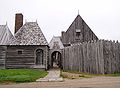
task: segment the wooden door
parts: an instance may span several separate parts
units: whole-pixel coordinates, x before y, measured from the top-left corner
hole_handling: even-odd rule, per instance
[[[42,49],[38,49],[36,52],[36,65],[42,65],[43,63],[43,50]]]

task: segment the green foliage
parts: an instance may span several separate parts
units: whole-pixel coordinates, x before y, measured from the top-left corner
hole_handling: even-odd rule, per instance
[[[6,69],[0,70],[0,83],[7,81],[6,82],[8,81],[13,82],[32,82],[36,81],[36,79],[45,77],[48,73],[49,72],[43,71],[31,70],[19,69],[15,69],[13,70],[9,69],[11,70]]]

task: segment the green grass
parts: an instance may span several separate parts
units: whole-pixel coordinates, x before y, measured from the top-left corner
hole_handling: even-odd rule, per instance
[[[13,70],[9,69],[11,70],[5,69],[1,70],[0,71],[0,83],[9,82],[17,82],[15,83],[24,82],[32,82],[36,81],[36,79],[45,77],[48,73],[49,72],[43,71],[31,70],[29,70],[25,69],[27,70],[23,69],[15,69]]]
[[[93,78],[88,76],[80,77],[72,77],[65,75],[61,74],[60,76],[64,78],[70,79],[74,79],[85,78]]]
[[[115,77],[120,76],[120,73],[110,74],[103,74],[105,75],[101,74],[96,74],[86,73],[80,72],[69,70],[62,70],[60,71],[66,72],[78,74],[88,75],[95,76],[111,76]]]
[[[114,74],[105,74],[105,76],[111,76],[116,77],[120,76],[120,73],[116,73]]]
[[[70,77],[66,75],[61,74],[60,77],[70,79],[76,79],[74,77]]]
[[[77,74],[87,75],[96,76],[101,76],[101,74],[96,74],[86,73],[80,72],[69,70],[62,70],[63,72],[67,72]]]
[[[79,77],[72,77],[62,74],[62,72],[65,72],[77,74],[82,74],[79,72],[68,70],[61,70],[61,72],[60,76],[64,78],[72,79],[85,78],[93,78],[89,76],[84,76],[82,77],[83,76]]]

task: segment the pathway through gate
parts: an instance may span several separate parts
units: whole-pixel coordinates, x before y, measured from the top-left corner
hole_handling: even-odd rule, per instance
[[[41,78],[35,81],[38,81],[36,82],[49,81],[63,81],[63,78],[60,77],[60,69],[58,67],[57,69],[53,68],[55,69],[51,69],[47,72],[49,72],[47,76],[43,78]]]

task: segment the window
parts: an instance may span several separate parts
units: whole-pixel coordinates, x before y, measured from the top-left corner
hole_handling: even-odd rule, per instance
[[[54,42],[53,49],[59,49],[60,47],[59,46],[59,42]]]
[[[76,36],[79,37],[80,36],[80,32],[76,32]]]
[[[81,32],[81,30],[80,29],[76,29],[76,36],[79,37]]]
[[[22,50],[18,50],[18,54],[22,54]]]

